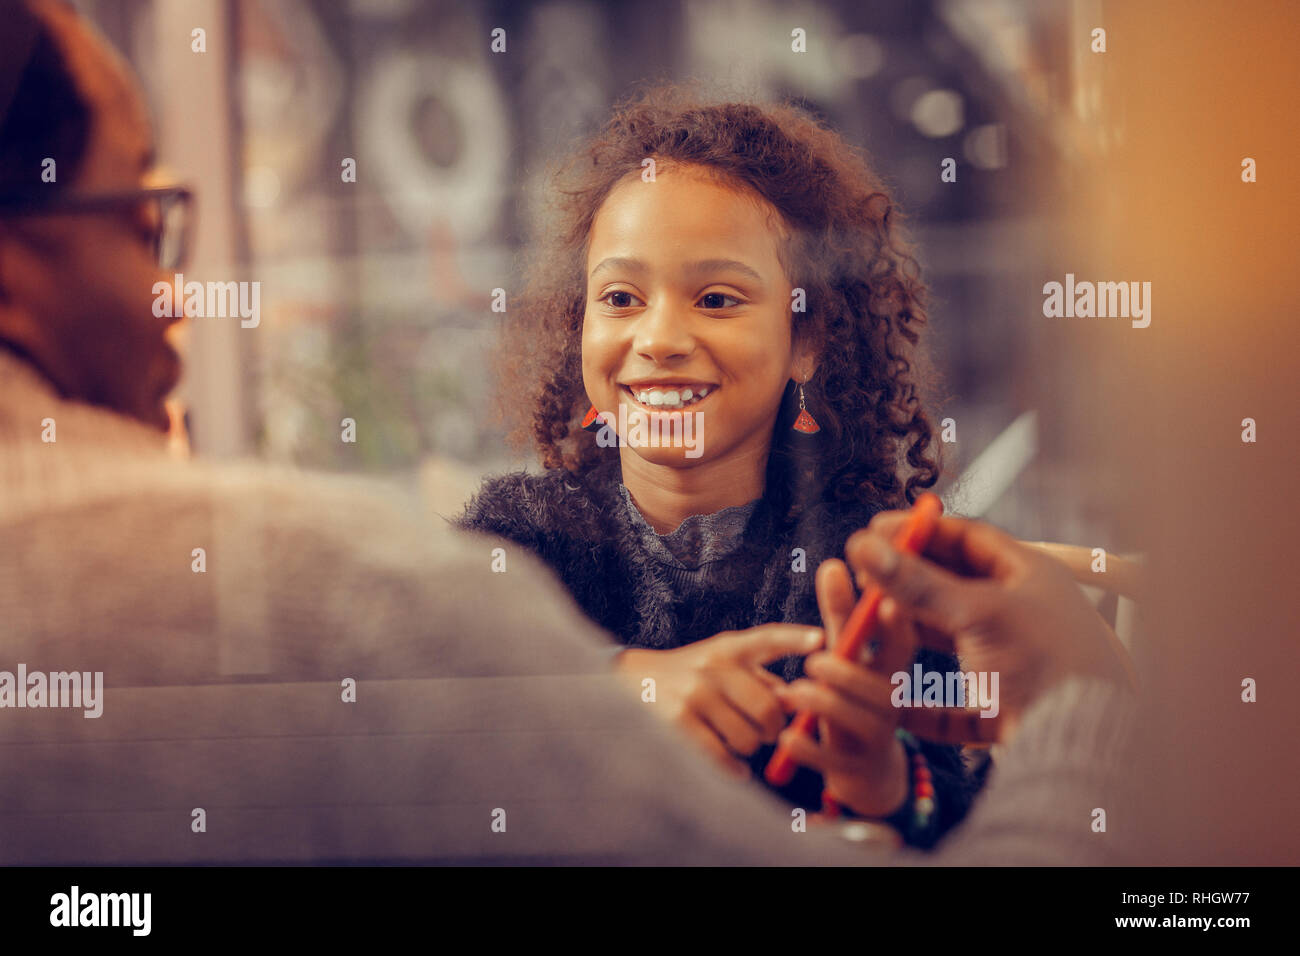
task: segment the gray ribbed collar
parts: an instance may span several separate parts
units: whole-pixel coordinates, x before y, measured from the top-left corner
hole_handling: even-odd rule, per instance
[[[627,507],[630,518],[651,555],[666,564],[686,570],[696,570],[707,564],[727,557],[739,547],[746,527],[760,499],[742,505],[729,507],[715,513],[689,516],[673,531],[664,535],[657,533],[648,523],[635,504],[626,486],[620,483],[618,487]]]

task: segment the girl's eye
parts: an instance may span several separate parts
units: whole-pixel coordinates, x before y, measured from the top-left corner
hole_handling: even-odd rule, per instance
[[[628,299],[639,301],[632,294],[625,291],[618,290],[614,290],[601,297],[597,300],[602,302],[609,300],[609,305],[616,309],[630,308],[632,303],[617,302],[613,301],[614,297],[624,297]]]
[[[733,301],[736,305],[740,305],[740,300],[736,297],[722,293],[714,292],[705,294],[700,301],[705,302],[706,300],[729,299]],[[705,309],[721,309],[730,307],[723,304],[716,305],[706,305]]]

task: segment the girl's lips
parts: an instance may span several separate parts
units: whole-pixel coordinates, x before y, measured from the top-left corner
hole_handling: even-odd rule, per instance
[[[620,385],[622,390],[636,407],[648,413],[659,413],[692,411],[710,400],[720,387],[716,385],[709,386],[709,393],[702,398],[698,398],[689,404],[682,406],[658,406],[645,404],[639,401],[630,386]]]

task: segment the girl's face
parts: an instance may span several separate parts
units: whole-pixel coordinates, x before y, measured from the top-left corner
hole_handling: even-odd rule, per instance
[[[590,233],[587,262],[587,295],[582,337],[583,378],[587,396],[626,442],[620,454],[634,454],[653,464],[685,468],[742,455],[764,460],[784,390],[791,377],[801,382],[812,373],[811,355],[792,350],[790,285],[777,256],[781,227],[775,210],[677,165],[666,171],[661,165],[653,182],[632,178],[614,188],[597,213]],[[690,419],[691,432],[677,432],[696,444],[668,442],[670,416]],[[657,447],[641,440],[657,423],[665,440]]]

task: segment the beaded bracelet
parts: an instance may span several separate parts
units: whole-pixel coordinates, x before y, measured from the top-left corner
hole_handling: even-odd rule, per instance
[[[903,744],[908,754],[911,772],[911,787],[908,801],[888,820],[893,823],[900,818],[901,828],[905,833],[920,835],[928,829],[935,812],[935,792],[929,767],[918,741],[912,734],[902,728],[896,728],[896,736]],[[910,808],[910,820],[906,819]]]
[[[908,756],[910,784],[908,794],[899,810],[883,820],[901,833],[907,843],[920,846],[934,818],[936,804],[934,788],[930,770],[919,742],[912,734],[902,728],[897,728],[895,732],[896,738],[901,741]],[[839,806],[828,792],[823,792],[822,813],[833,818],[842,814],[852,817],[858,816]]]

